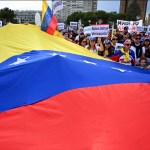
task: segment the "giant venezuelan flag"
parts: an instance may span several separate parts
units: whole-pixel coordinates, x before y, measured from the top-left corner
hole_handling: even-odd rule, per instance
[[[9,25],[0,29],[0,108],[0,149],[3,150],[150,150],[149,138],[150,134],[150,100],[149,96],[150,86],[150,72],[137,68],[127,66],[104,60],[95,54],[79,46],[58,37],[52,36],[42,32],[39,28],[32,25]]]

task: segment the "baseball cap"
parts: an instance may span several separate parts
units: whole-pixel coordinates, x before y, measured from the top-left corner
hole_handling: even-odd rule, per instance
[[[123,44],[125,45],[126,44],[131,44],[131,40],[130,39],[126,39],[128,40],[125,40]]]
[[[133,36],[135,39],[135,37],[140,36],[141,38],[141,34],[137,33],[136,32]]]
[[[150,38],[145,38],[144,42],[145,41],[150,41]]]
[[[128,26],[126,26],[125,25],[124,30],[128,30]]]
[[[94,37],[90,37],[89,40],[91,41],[95,41],[97,39]]]
[[[141,37],[140,42],[144,42],[144,40],[146,39],[142,38]]]
[[[111,44],[111,41],[110,40],[106,40],[105,39],[104,44]]]

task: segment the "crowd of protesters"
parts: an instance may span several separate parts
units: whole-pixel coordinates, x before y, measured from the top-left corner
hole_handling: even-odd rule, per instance
[[[72,31],[66,32],[63,33],[64,37],[68,40],[80,45],[81,46],[90,51],[96,53],[96,54],[106,58],[112,59],[114,61],[127,65],[136,66],[145,69],[150,69],[150,38],[145,35],[145,32],[141,32],[139,33],[133,32],[132,34],[128,32],[128,28],[129,27],[125,26],[123,31],[116,30],[116,34],[112,36],[112,31],[109,32],[108,37],[103,38],[97,37],[92,37],[87,34],[87,35],[82,32],[81,32],[78,34]],[[121,43],[123,46],[118,49],[116,49],[116,43]]]

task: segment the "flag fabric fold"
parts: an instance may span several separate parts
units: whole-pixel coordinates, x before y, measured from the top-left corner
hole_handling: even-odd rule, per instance
[[[36,25],[18,25],[11,24],[0,29],[0,106],[0,149],[3,150],[103,150],[150,150],[150,144],[149,140],[150,134],[150,100],[149,96],[150,86],[150,71],[105,60],[101,57],[77,45],[55,36],[50,36],[41,31]]]

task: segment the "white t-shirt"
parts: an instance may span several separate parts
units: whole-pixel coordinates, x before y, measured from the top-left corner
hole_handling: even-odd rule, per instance
[[[95,44],[96,49],[92,50],[94,49],[90,49],[90,51],[95,53],[98,54],[98,50],[100,47],[96,45]],[[88,48],[89,46],[90,45],[86,45],[85,48]]]

